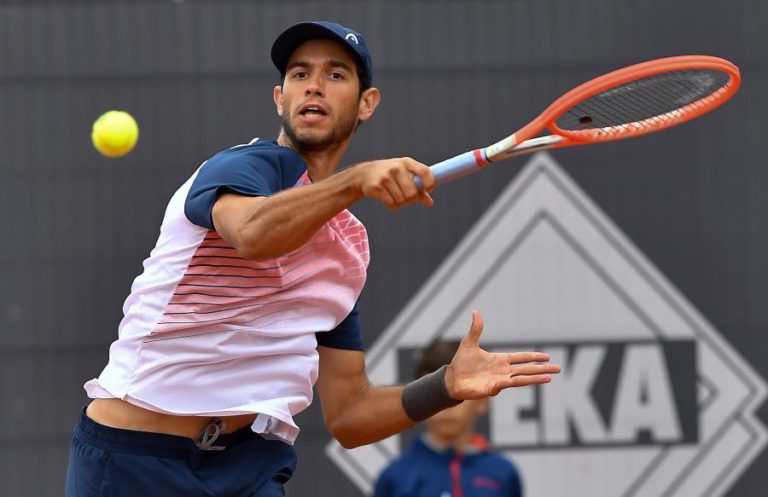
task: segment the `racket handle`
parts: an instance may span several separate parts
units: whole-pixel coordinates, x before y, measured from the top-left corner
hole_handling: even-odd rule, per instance
[[[433,174],[437,185],[441,185],[448,182],[479,170],[488,164],[483,148],[472,151],[467,152],[448,159],[433,165],[430,168]],[[418,176],[414,176],[414,181],[421,192],[424,188],[423,182]]]

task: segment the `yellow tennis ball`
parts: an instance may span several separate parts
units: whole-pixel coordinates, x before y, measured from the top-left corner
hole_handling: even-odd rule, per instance
[[[139,131],[137,123],[129,113],[123,111],[113,110],[103,114],[94,122],[91,136],[94,147],[102,154],[108,157],[119,157],[125,155],[133,149],[139,137]]]

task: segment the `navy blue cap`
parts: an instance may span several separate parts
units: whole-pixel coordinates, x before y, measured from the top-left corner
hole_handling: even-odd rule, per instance
[[[311,39],[322,38],[334,40],[349,48],[358,61],[358,75],[364,88],[368,88],[372,85],[373,77],[373,68],[371,56],[362,33],[330,21],[313,21],[299,23],[290,27],[277,37],[271,49],[271,57],[274,64],[283,76],[289,59],[298,46]]]

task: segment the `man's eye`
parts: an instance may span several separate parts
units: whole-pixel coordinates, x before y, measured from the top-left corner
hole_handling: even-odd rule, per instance
[[[344,79],[344,75],[342,73],[338,72],[333,72],[329,74],[331,78],[337,80]]]
[[[296,79],[302,79],[306,78],[307,74],[307,72],[305,71],[298,71],[294,73],[293,77]]]

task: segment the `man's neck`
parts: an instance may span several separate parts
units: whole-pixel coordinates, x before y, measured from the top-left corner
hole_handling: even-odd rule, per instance
[[[294,145],[282,129],[277,140],[278,144],[294,149],[304,160],[307,164],[309,177],[314,182],[320,181],[334,174],[346,151],[349,145],[349,139],[343,142],[334,146],[329,146],[322,150],[314,151],[301,150]]]

